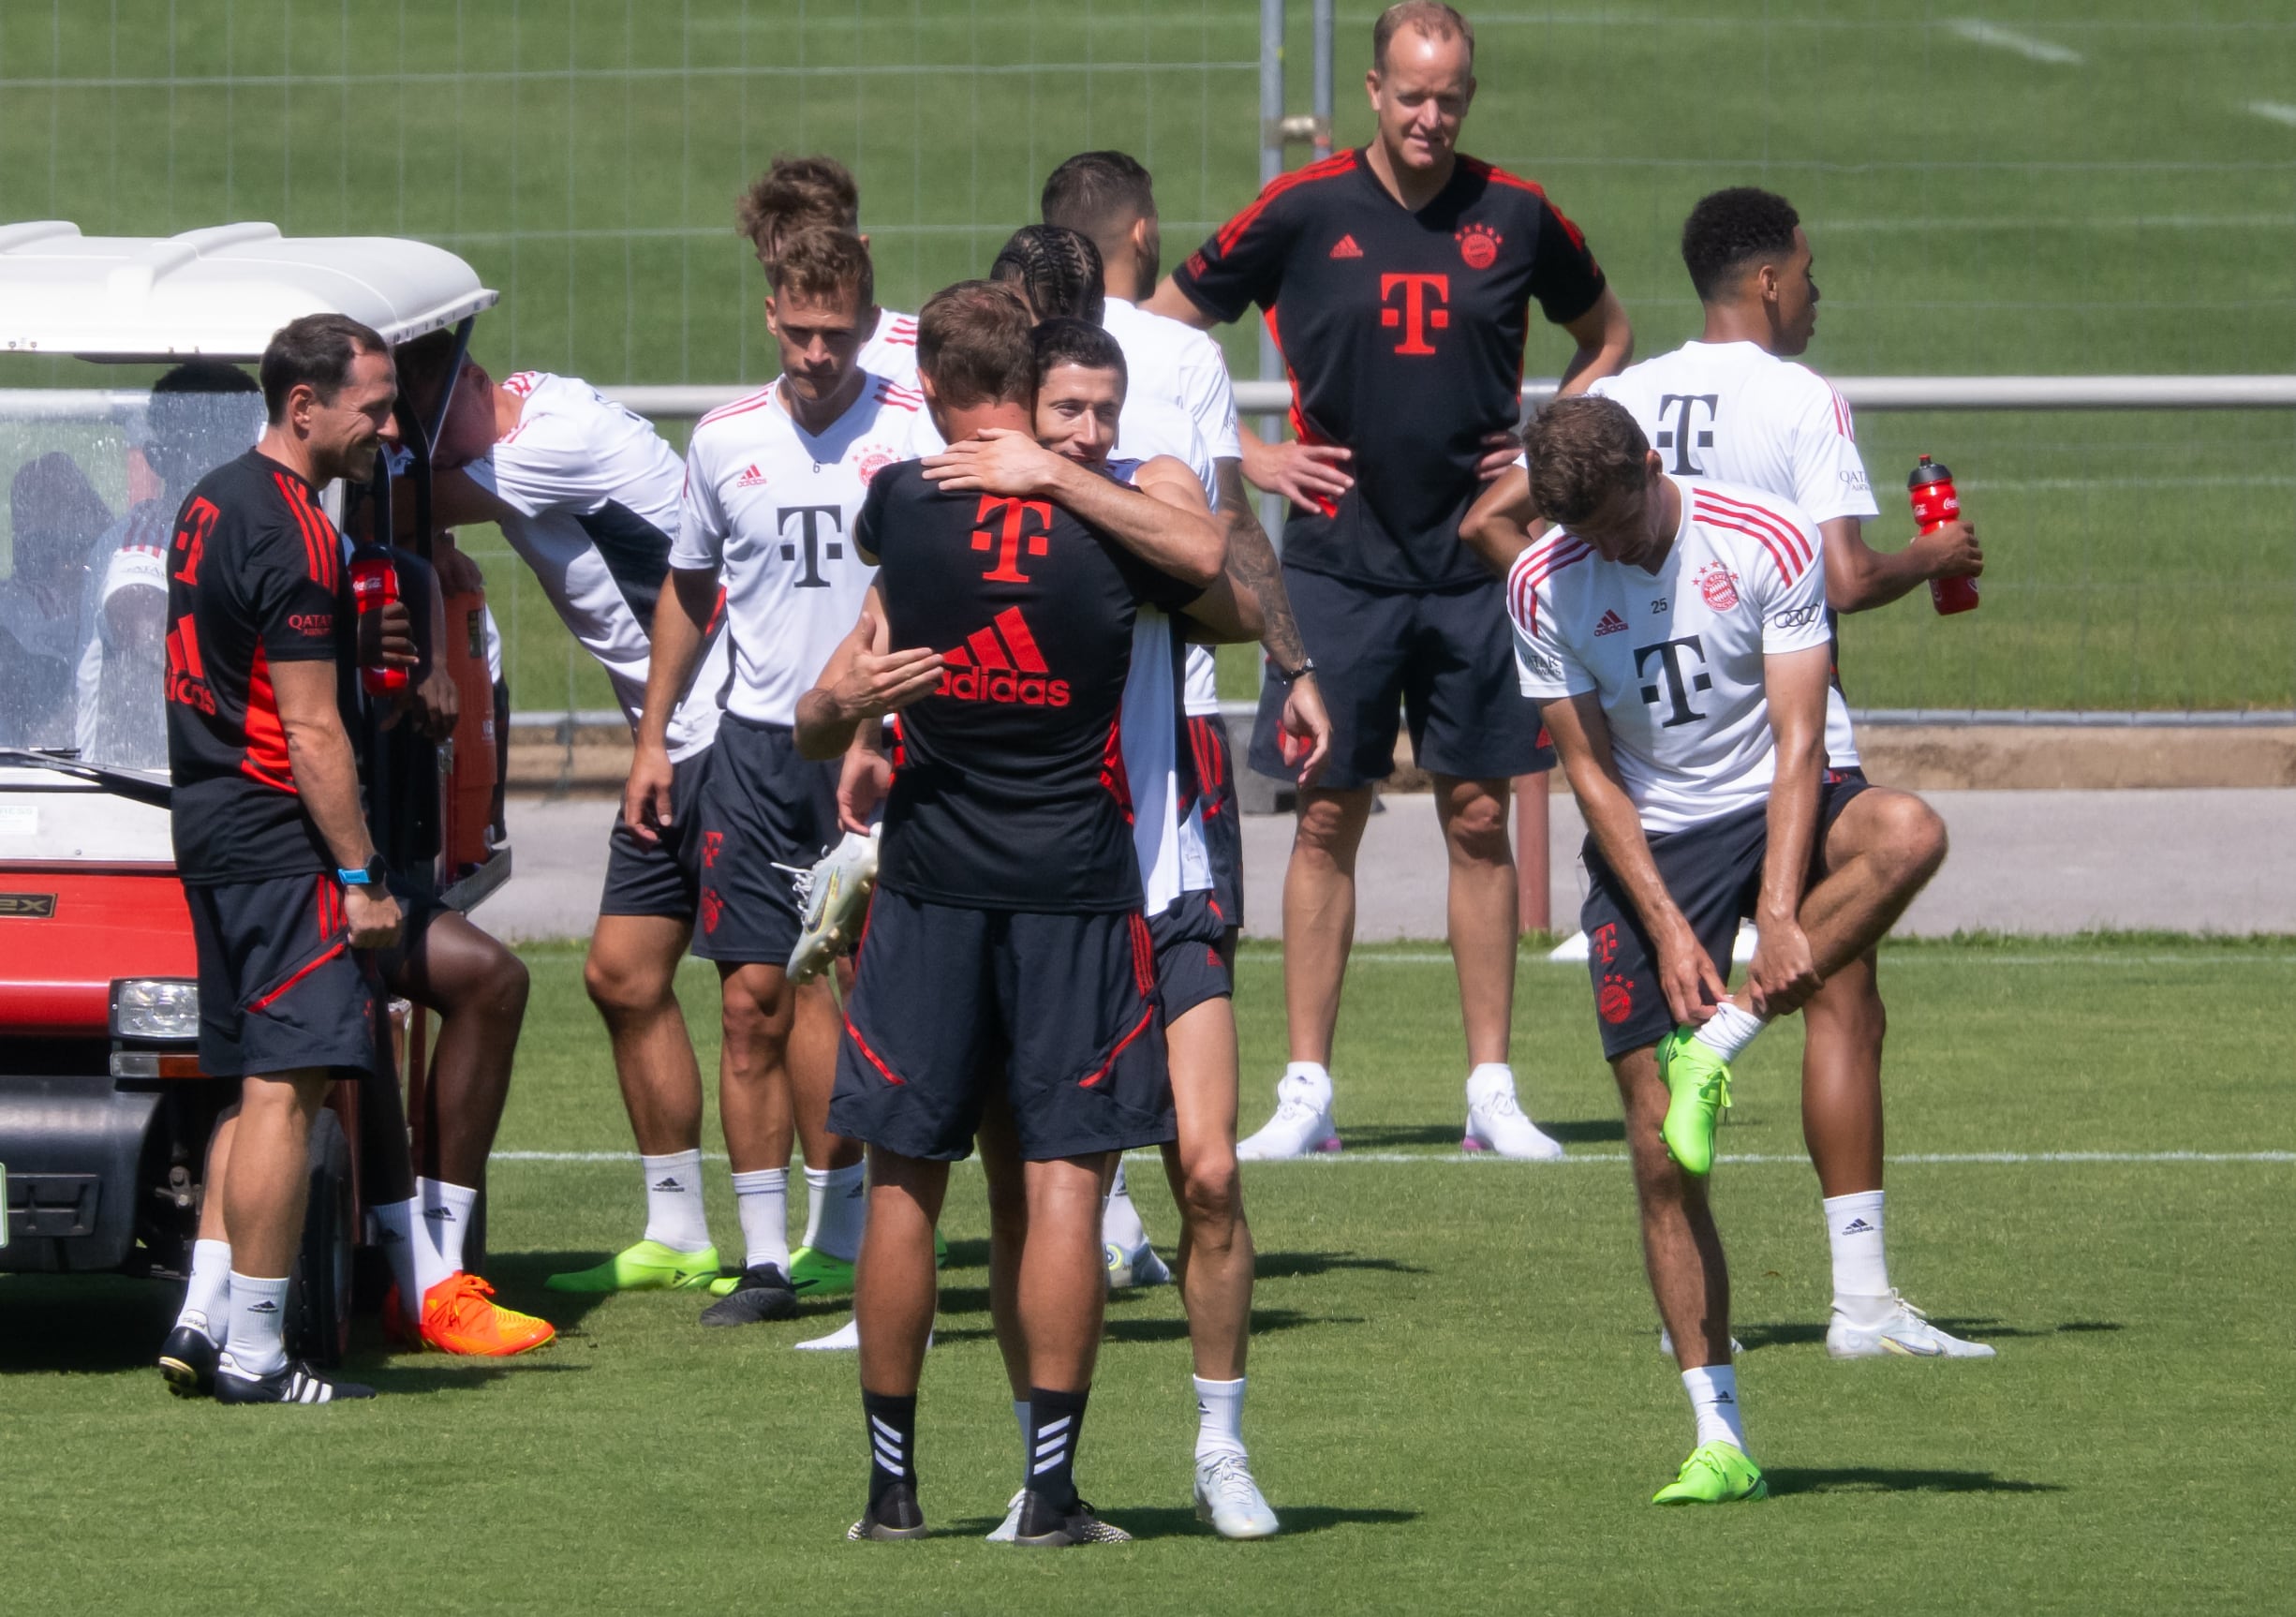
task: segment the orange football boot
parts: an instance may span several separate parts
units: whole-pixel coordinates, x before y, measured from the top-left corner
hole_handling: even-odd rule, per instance
[[[554,1340],[556,1330],[548,1322],[492,1303],[494,1288],[478,1275],[459,1271],[432,1286],[424,1296],[420,1336],[431,1349],[459,1356],[511,1357],[542,1346]]]

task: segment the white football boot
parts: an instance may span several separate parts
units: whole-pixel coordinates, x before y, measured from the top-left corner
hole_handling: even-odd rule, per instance
[[[1834,1359],[1896,1357],[1983,1359],[1996,1357],[1996,1350],[1989,1344],[1955,1338],[1931,1323],[1923,1313],[1893,1290],[1889,1294],[1889,1312],[1880,1324],[1867,1328],[1853,1323],[1838,1304],[1833,1309],[1827,1335],[1827,1352]]]
[[[1537,1128],[1518,1106],[1512,1075],[1503,1071],[1470,1079],[1465,1090],[1469,1110],[1461,1149],[1469,1152],[1489,1151],[1503,1157],[1520,1160],[1553,1161],[1564,1157],[1564,1146]]]
[[[1341,1147],[1331,1117],[1332,1090],[1327,1079],[1321,1082],[1306,1075],[1288,1074],[1279,1082],[1277,1112],[1256,1133],[1237,1145],[1238,1161],[1269,1161],[1296,1159],[1316,1152],[1337,1152]]]
[[[803,928],[788,962],[787,974],[792,982],[806,982],[827,969],[834,957],[851,952],[859,937],[878,869],[879,828],[873,826],[867,836],[850,832],[809,870],[791,872],[803,907]]]
[[[1169,1284],[1172,1279],[1169,1268],[1148,1241],[1144,1240],[1130,1252],[1115,1242],[1104,1242],[1104,1251],[1110,1291]]]
[[[995,1543],[1013,1543],[1016,1538],[1017,1526],[1026,1496],[1026,1489],[1014,1492],[1009,1503],[1007,1512],[999,1526],[985,1535],[985,1541]]]
[[[1279,1532],[1279,1521],[1252,1476],[1247,1458],[1239,1453],[1221,1453],[1196,1461],[1193,1492],[1197,1519],[1211,1525],[1222,1537],[1236,1540],[1266,1538]]]

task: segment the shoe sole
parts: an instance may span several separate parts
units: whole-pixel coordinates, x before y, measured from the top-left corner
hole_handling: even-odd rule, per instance
[[[170,1357],[162,1357],[156,1362],[170,1393],[179,1398],[193,1399],[212,1396],[212,1386],[201,1386],[199,1370],[184,1361]]]
[[[425,1338],[423,1347],[452,1357],[496,1358],[507,1358],[536,1351],[555,1342],[556,1334],[554,1328],[550,1333],[529,1343],[516,1346],[456,1346]]]
[[[603,1295],[652,1291],[676,1291],[704,1289],[720,1278],[717,1270],[689,1274],[682,1270],[668,1270],[669,1279],[658,1280],[649,1277],[633,1283],[579,1283],[568,1276],[549,1276],[544,1283],[545,1289],[564,1294],[582,1295]]]
[[[1463,1152],[1471,1154],[1490,1154],[1509,1160],[1551,1162],[1563,1160],[1565,1153],[1560,1147],[1550,1152],[1512,1153],[1472,1135],[1462,1136],[1460,1148]]]
[[[875,1523],[865,1528],[857,1523],[847,1535],[849,1542],[895,1542],[921,1540],[928,1536],[928,1528],[923,1525],[912,1528],[896,1528]]]
[[[1684,1496],[1669,1499],[1653,1499],[1651,1503],[1661,1507],[1675,1507],[1692,1506],[1708,1506],[1761,1502],[1769,1497],[1766,1479],[1758,1479],[1747,1492],[1722,1499],[1711,1500]]]
[[[1280,1522],[1272,1522],[1265,1528],[1232,1532],[1221,1528],[1218,1524],[1214,1510],[1199,1499],[1195,1506],[1195,1513],[1199,1522],[1212,1527],[1217,1535],[1229,1541],[1253,1541],[1275,1536],[1280,1531]]]

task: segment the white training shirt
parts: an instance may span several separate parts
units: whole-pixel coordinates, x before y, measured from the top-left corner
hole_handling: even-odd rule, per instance
[[[678,569],[720,571],[735,672],[727,709],[752,722],[793,727],[796,703],[813,686],[838,644],[852,632],[877,569],[862,561],[850,535],[870,482],[883,468],[941,448],[919,393],[875,375],[866,375],[856,402],[819,438],[805,432],[785,405],[778,381],[702,418],[689,446],[679,534],[669,559]]]
[[[506,538],[531,569],[574,637],[604,668],[633,732],[641,719],[649,668],[650,630],[676,528],[683,469],[677,456],[646,422],[575,378],[523,371],[501,384],[525,399],[520,423],[466,472],[517,513],[502,523]],[[714,739],[730,666],[723,635],[715,636],[668,727],[668,751],[674,762],[698,752]]]
[[[1177,640],[1172,616],[1144,604],[1135,614],[1132,656],[1122,697],[1118,725],[1122,758],[1133,808],[1132,834],[1143,886],[1145,914],[1156,917],[1186,892],[1210,889],[1212,883],[1197,781],[1181,774],[1183,727],[1181,652],[1192,649]],[[1140,462],[1130,457],[1107,463],[1109,474],[1132,485]]]
[[[1204,486],[1208,503],[1218,506],[1214,463],[1221,458],[1240,459],[1241,453],[1233,388],[1221,347],[1205,332],[1114,297],[1106,299],[1103,325],[1124,351],[1128,375],[1126,401],[1119,422],[1118,448],[1125,455],[1145,458],[1154,453],[1171,453],[1190,464]],[[1191,717],[1219,712],[1215,660],[1208,646],[1188,647],[1185,709]],[[1182,417],[1192,425],[1198,447],[1192,455],[1174,446],[1187,439],[1170,417]]]
[[[919,391],[917,354],[917,317],[881,308],[877,330],[863,347],[858,357],[859,367],[874,376],[882,377],[911,393]]]
[[[1647,833],[1678,832],[1767,801],[1775,768],[1775,738],[1768,718],[1763,658],[1828,645],[1822,543],[1816,526],[1789,502],[1742,485],[1676,479],[1682,501],[1682,522],[1658,571],[1606,560],[1564,528],[1552,531],[1517,559],[1506,580],[1521,691],[1536,702],[1597,691],[1610,732],[1615,764]]]
[[[1589,393],[1617,400],[1629,409],[1674,476],[1713,479],[1755,488],[1792,502],[1815,525],[1843,517],[1871,518],[1879,515],[1856,443],[1850,408],[1832,388],[1807,366],[1774,356],[1753,342],[1710,343],[1694,341],[1592,384]],[[1827,747],[1830,767],[1858,768],[1859,761],[1847,705],[1839,688],[1829,690]]]

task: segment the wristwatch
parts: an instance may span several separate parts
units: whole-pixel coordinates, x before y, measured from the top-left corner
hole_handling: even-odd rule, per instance
[[[1315,661],[1311,658],[1303,660],[1297,666],[1287,670],[1280,664],[1271,664],[1271,671],[1286,685],[1295,684],[1298,678],[1316,672]]]
[[[364,866],[357,868],[338,868],[336,874],[340,883],[347,888],[350,887],[379,890],[385,886],[387,876],[387,867],[378,853],[371,856]]]

